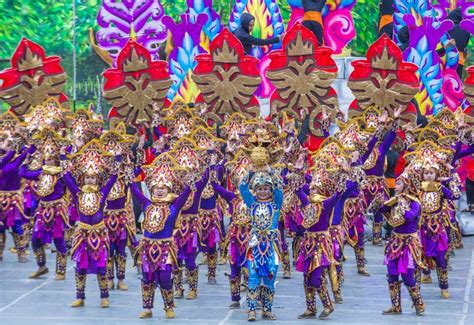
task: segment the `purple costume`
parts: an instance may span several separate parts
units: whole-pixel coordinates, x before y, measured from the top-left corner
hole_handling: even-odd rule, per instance
[[[140,265],[142,270],[142,297],[144,309],[153,309],[155,287],[159,285],[164,302],[165,310],[170,310],[174,307],[174,303],[172,283],[172,272],[177,266],[177,248],[176,243],[173,237],[173,231],[177,219],[181,211],[192,191],[188,186],[183,191],[177,198],[171,197],[168,199],[154,202],[144,196],[135,182],[131,186],[132,195],[136,198],[141,205],[144,212],[144,219],[142,223],[143,235],[139,245],[135,259],[138,265]]]
[[[77,205],[79,217],[79,222],[76,227],[74,234],[71,254],[73,259],[76,263],[76,295],[77,299],[85,299],[85,283],[87,274],[97,274],[100,290],[100,298],[109,298],[107,275],[106,274],[107,260],[110,248],[108,232],[104,222],[104,209],[107,198],[113,186],[117,179],[117,174],[111,175],[106,184],[99,190],[83,190],[78,187],[70,171],[64,174],[63,178],[73,198]],[[116,156],[116,162],[121,162],[121,156]],[[61,156],[61,160],[65,160],[65,156]]]
[[[44,248],[44,244],[50,244],[53,240],[57,251],[56,262],[56,275],[65,276],[66,266],[66,257],[67,249],[65,239],[65,231],[70,228],[68,217],[68,203],[66,199],[66,186],[61,175],[61,171],[60,167],[55,167],[43,166],[40,170],[32,171],[28,170],[26,166],[22,166],[20,170],[20,176],[26,179],[37,181],[37,188],[36,192],[39,199],[39,203],[34,216],[35,220],[32,236],[32,245],[38,266],[43,267],[46,263],[46,256]]]
[[[230,262],[231,273],[229,277],[230,284],[231,298],[233,302],[240,302],[240,285],[242,273],[242,267],[246,260],[246,252],[251,236],[251,220],[246,207],[241,197],[227,190],[215,182],[211,182],[215,192],[227,202],[229,206],[229,212],[231,216],[231,222],[227,232],[225,241],[227,256]]]
[[[423,302],[421,298],[420,291],[415,279],[415,271],[416,269],[425,267],[422,261],[422,249],[418,235],[418,228],[421,210],[421,206],[417,198],[407,194],[397,194],[395,197],[385,202],[380,211],[385,215],[387,221],[393,228],[392,236],[388,240],[385,249],[385,255],[384,264],[387,265],[387,279],[389,286],[389,290],[392,303],[392,309],[385,313],[397,313],[401,312],[400,286],[399,277],[400,275],[409,292],[414,304],[417,308],[423,308]]]
[[[27,155],[33,153],[35,148],[31,147],[27,150],[23,149],[21,153],[15,157],[15,151],[10,151],[2,158],[0,180],[0,257],[2,256],[4,247],[6,229],[11,228],[16,250],[20,261],[26,261],[26,251],[28,244],[28,233],[27,229],[29,224],[29,220],[24,211],[22,192],[22,180],[19,171],[20,167],[27,157]]]

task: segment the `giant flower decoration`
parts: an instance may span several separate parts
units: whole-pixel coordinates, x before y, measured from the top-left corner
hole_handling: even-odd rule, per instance
[[[47,98],[52,97],[58,99],[67,108],[67,97],[61,92],[67,80],[67,75],[60,64],[61,58],[57,56],[46,56],[44,49],[36,43],[23,38],[20,42],[11,59],[11,67],[0,72],[0,98],[9,104],[12,110],[16,115],[21,116],[28,113],[32,107],[42,104]]]
[[[222,119],[225,115],[229,115],[236,112],[242,112],[247,115],[256,116],[259,112],[259,103],[253,94],[257,88],[261,81],[257,67],[258,60],[251,56],[245,55],[242,45],[239,41],[228,29],[224,29],[212,42],[210,46],[210,54],[201,54],[196,57],[198,64],[195,69],[192,77],[201,92],[199,98],[208,104],[208,113],[214,113]]]
[[[117,68],[108,69],[103,74],[106,80],[104,87],[104,97],[114,106],[113,110],[116,117],[130,124],[140,124],[152,121],[152,116],[158,109],[162,107],[167,93],[172,82],[169,76],[167,63],[163,61],[152,61],[150,54],[146,49],[131,39],[120,53],[117,59]]]
[[[396,109],[401,105],[407,107],[414,95],[418,92],[419,86],[418,78],[416,72],[418,68],[415,64],[404,62],[402,58],[402,52],[392,40],[384,34],[368,49],[366,60],[357,60],[352,62],[354,70],[349,77],[348,86],[352,91],[357,101],[357,105],[361,110],[365,110],[370,107],[374,107],[378,109],[386,109],[392,116],[394,108]]]

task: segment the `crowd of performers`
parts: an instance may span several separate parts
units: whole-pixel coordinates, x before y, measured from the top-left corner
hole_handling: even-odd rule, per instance
[[[441,298],[448,298],[448,276],[450,251],[462,245],[454,201],[461,197],[461,184],[455,168],[459,159],[473,152],[472,130],[463,113],[444,110],[422,127],[400,123],[399,115],[403,107],[391,113],[379,112],[377,119],[338,119],[339,130],[329,137],[330,117],[324,110],[322,116],[327,137],[316,152],[308,152],[298,139],[300,126],[285,115],[272,114],[266,119],[249,119],[238,113],[228,116],[223,125],[210,127],[199,115],[200,110],[178,102],[162,116],[156,116],[153,123],[135,134],[122,123],[107,131],[102,129],[103,122],[87,110],[79,109],[74,114],[65,111],[52,99],[21,120],[11,113],[0,115],[1,174],[0,261],[5,247],[7,232],[11,233],[19,262],[26,263],[30,243],[39,268],[29,278],[39,278],[48,272],[45,249],[54,242],[56,254],[56,280],[65,280],[68,253],[75,264],[76,298],[71,307],[84,307],[87,274],[97,274],[102,307],[108,307],[110,289],[127,290],[125,279],[127,248],[140,271],[143,306],[142,318],[151,318],[156,288],[160,289],[167,318],[174,318],[175,298],[198,299],[198,253],[206,256],[208,284],[215,284],[219,256],[230,263],[230,308],[240,308],[241,292],[246,291],[249,321],[255,320],[257,306],[261,306],[263,319],[275,319],[272,309],[278,268],[282,265],[284,278],[290,278],[292,266],[304,273],[304,288],[307,308],[298,318],[316,318],[316,295],[324,306],[318,318],[324,319],[334,311],[333,302],[342,303],[343,266],[348,245],[354,249],[358,275],[369,276],[364,257],[364,238],[372,238],[373,245],[381,245],[384,219],[388,228],[383,262],[387,267],[387,278],[392,305],[384,314],[401,314],[400,278],[407,287],[418,315],[425,311],[419,284],[431,282],[431,270],[436,269]],[[391,198],[385,176],[387,154],[394,150],[407,161],[396,179]],[[133,207],[134,200],[142,212],[138,237]],[[363,230],[370,215],[372,219],[372,237]]]

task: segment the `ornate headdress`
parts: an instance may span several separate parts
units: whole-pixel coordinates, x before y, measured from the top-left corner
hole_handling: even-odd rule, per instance
[[[247,174],[252,164],[250,160],[246,154],[242,150],[238,150],[235,155],[232,161],[227,162],[225,165],[229,172],[229,176],[233,186],[237,189],[242,180]]]
[[[268,185],[273,189],[275,185],[275,182],[272,176],[269,172],[263,171],[257,171],[252,177],[250,181],[250,187],[253,191],[254,190],[258,187],[266,185]]]
[[[88,110],[83,108],[79,108],[72,116],[67,116],[67,125],[72,131],[75,137],[79,137],[94,138],[99,136],[102,132],[103,122],[99,120],[93,118],[92,113]]]
[[[164,186],[168,187],[170,191],[176,190],[176,185],[178,185],[178,181],[179,177],[178,175],[179,171],[183,169],[178,166],[178,164],[169,153],[162,153],[154,159],[154,161],[149,165],[144,166],[143,169],[145,173],[145,182],[147,186],[150,190],[156,186],[160,187]]]
[[[48,128],[44,128],[41,132],[33,137],[34,142],[40,150],[41,154],[42,154],[42,158],[46,160],[50,158],[57,159],[60,153],[60,148],[68,144],[68,140],[63,138],[53,130]]]
[[[100,178],[105,179],[105,173],[109,167],[115,167],[115,164],[113,162],[113,156],[105,152],[98,139],[94,139],[84,145],[78,153],[72,155],[73,166],[78,167],[74,174],[78,175],[81,179],[86,175],[94,175]]]

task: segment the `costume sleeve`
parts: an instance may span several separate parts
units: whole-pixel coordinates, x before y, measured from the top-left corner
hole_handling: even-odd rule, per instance
[[[142,208],[148,203],[150,203],[150,200],[143,195],[143,194],[139,188],[137,183],[133,182],[132,184],[131,182],[130,189],[131,193],[139,203],[140,204]]]
[[[1,160],[0,164],[0,168],[2,168],[14,157],[15,153],[15,151],[13,150],[9,150]]]
[[[303,188],[299,188],[295,193],[300,201],[301,202],[301,206],[302,208],[306,207],[310,203],[307,197],[308,195],[304,192]]]
[[[77,194],[78,194],[80,190],[75,181],[70,171],[68,171],[63,175],[63,179],[67,187],[73,196],[76,201],[77,199]]]
[[[375,135],[374,134],[368,144],[366,152],[361,156],[357,165],[363,165],[367,159],[368,159],[374,148],[378,140],[377,136]]]
[[[212,185],[215,191],[229,204],[236,198],[236,195],[232,192],[227,190],[223,187],[215,182],[212,182]]]
[[[181,210],[186,203],[189,197],[192,192],[191,188],[188,186],[185,187],[185,188],[180,194],[173,204],[175,206],[177,213]],[[194,200],[193,205],[198,201],[199,203],[199,198],[198,200]]]
[[[421,207],[419,203],[414,201],[412,201],[412,202],[410,205],[410,210],[406,211],[405,214],[405,219],[409,221],[414,219],[420,215],[421,211]]]
[[[442,191],[445,198],[449,200],[456,200],[456,198],[452,192],[449,188],[443,185],[441,185],[441,191]]]
[[[249,189],[249,185],[248,181],[243,181],[239,186],[239,190],[243,200],[247,207],[248,207],[252,206],[255,202],[255,198],[254,197],[251,193]]]
[[[19,175],[21,177],[30,180],[38,180],[38,179],[42,172],[42,169],[37,170],[33,171],[28,170],[27,166],[26,165],[22,165],[20,168]]]
[[[392,130],[394,129],[390,130],[388,134],[385,138],[383,142],[380,146],[380,154],[383,156],[385,156],[393,143],[396,137],[396,130]]]
[[[276,205],[278,209],[281,209],[283,202],[283,190],[280,188],[276,188],[274,191],[274,200]]]

